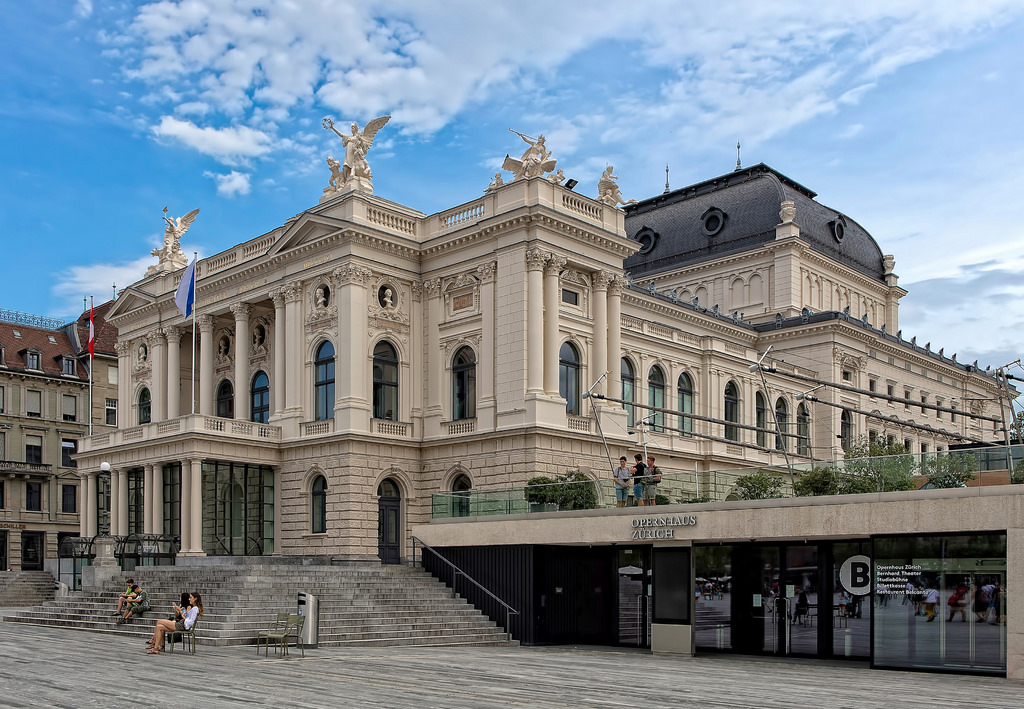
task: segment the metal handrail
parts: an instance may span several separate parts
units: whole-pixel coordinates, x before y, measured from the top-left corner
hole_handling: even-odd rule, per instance
[[[416,549],[418,545],[434,554],[434,556],[447,564],[453,571],[452,591],[456,594],[455,581],[460,575],[469,581],[499,604],[504,607],[506,614],[506,621],[505,626],[509,641],[513,640],[511,631],[510,620],[511,616],[520,614],[513,607],[506,603],[442,555],[427,544],[415,536],[412,536],[413,546],[412,562],[414,567],[416,566]],[[422,569],[422,552],[420,565]]]

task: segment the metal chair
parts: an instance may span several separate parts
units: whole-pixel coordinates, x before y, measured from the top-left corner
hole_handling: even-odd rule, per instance
[[[181,631],[176,631],[169,633],[169,652],[174,653],[175,635],[180,634],[182,644],[191,654],[195,654],[196,650],[196,640],[195,633],[198,623],[198,616],[190,629]]]
[[[285,612],[277,614],[276,618],[267,629],[259,631],[257,635],[257,655],[261,642],[265,645],[265,657],[269,652],[269,644],[271,637],[280,643],[283,641],[283,635],[287,629],[289,614]]]

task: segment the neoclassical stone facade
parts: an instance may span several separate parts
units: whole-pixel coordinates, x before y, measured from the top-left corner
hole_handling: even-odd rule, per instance
[[[400,559],[411,554],[411,525],[430,519],[432,494],[455,489],[522,486],[531,476],[577,470],[600,477],[608,465],[592,409],[616,452],[638,445],[629,430],[647,413],[654,415],[648,441],[666,470],[696,470],[783,463],[775,442],[774,415],[781,417],[791,458],[805,462],[841,456],[841,436],[899,436],[921,452],[941,450],[964,437],[998,441],[999,391],[992,376],[895,335],[900,290],[888,258],[855,223],[823,207],[776,173],[751,174],[743,184],[680,191],[621,209],[578,194],[540,176],[492,186],[480,199],[429,216],[356,188],[328,198],[268,233],[199,262],[197,272],[195,334],[173,304],[181,272],[159,272],[123,290],[108,317],[118,330],[120,427],[85,440],[78,459],[88,481],[81,533],[97,533],[96,478],[104,461],[111,466],[111,532],[181,534],[181,555],[315,555],[346,559]],[[737,203],[760,181],[774,190],[770,226],[743,223]],[[710,193],[717,213],[702,205],[694,223],[707,241],[692,247],[673,235],[676,203],[689,207]],[[841,217],[846,232],[836,247],[821,247],[819,230],[835,229]],[[716,218],[746,231],[726,248]],[[801,397],[818,379],[836,383],[812,400]],[[751,368],[770,345],[767,379]],[[957,405],[970,407],[991,420],[955,416]]]

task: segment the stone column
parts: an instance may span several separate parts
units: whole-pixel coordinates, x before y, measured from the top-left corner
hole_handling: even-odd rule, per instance
[[[425,408],[426,415],[437,421],[441,419],[444,410],[441,389],[443,378],[443,355],[440,344],[440,326],[443,319],[444,307],[440,292],[441,280],[435,278],[423,282],[423,291],[426,297],[427,337],[426,349],[427,363],[427,398]],[[432,429],[431,433],[438,433]]]
[[[167,360],[166,339],[163,331],[159,328],[145,335],[149,345],[149,352],[152,368],[152,379],[151,422],[157,422],[167,420]]]
[[[118,494],[119,502],[116,513],[118,518],[118,524],[119,534],[126,535],[129,533],[128,520],[129,517],[128,512],[129,501],[128,488],[128,475],[126,470],[118,470]]]
[[[235,317],[234,376],[235,381],[234,402],[234,416],[236,420],[248,421],[250,404],[249,389],[249,317],[253,306],[247,303],[239,303],[231,306],[231,311]]]
[[[534,248],[526,252],[527,268],[527,330],[526,334],[527,352],[527,393],[542,393],[544,384],[544,334],[543,269],[546,258],[541,250]]]
[[[79,524],[79,536],[84,537],[88,535],[88,497],[87,492],[89,484],[88,479],[88,474],[80,471],[79,476],[78,496]]]
[[[152,466],[152,475],[153,487],[151,496],[152,504],[151,525],[153,534],[163,534],[163,465],[159,463]]]
[[[560,330],[559,326],[560,280],[560,274],[567,260],[552,253],[544,268],[544,338],[543,342],[544,360],[544,388],[547,395],[558,396],[559,392],[559,354]]]
[[[285,298],[282,290],[278,289],[269,293],[275,308],[275,316],[273,326],[273,349],[271,354],[273,361],[271,392],[271,408],[274,417],[279,417],[285,407],[286,378],[285,369],[286,364],[285,353],[286,343],[285,332],[286,325],[285,310]]]
[[[119,510],[121,503],[120,471],[112,468],[110,472],[110,503],[111,507],[110,514],[110,532],[111,536],[118,536],[122,534],[119,523],[120,521]]]
[[[192,555],[199,556],[204,556],[202,545],[202,528],[203,516],[201,476],[202,470],[202,461],[198,459],[191,459],[191,488],[190,492],[191,522],[191,545]]]
[[[118,369],[117,422],[119,428],[124,428],[128,426],[131,403],[130,398],[132,371],[131,361],[132,345],[131,341],[120,341],[115,344],[118,357]]]
[[[210,315],[201,315],[196,319],[200,335],[199,354],[200,359],[199,380],[199,403],[198,410],[200,414],[207,416],[213,415],[215,410],[214,387],[214,358],[216,347],[213,334],[214,326],[214,318]]]
[[[86,519],[86,529],[85,536],[90,537],[94,537],[97,533],[98,520],[97,499],[97,472],[88,472],[87,477],[84,508]]]
[[[153,534],[153,522],[154,502],[152,497],[154,492],[153,475],[153,464],[144,464],[144,493],[143,516],[143,534]]]
[[[372,377],[367,362],[367,285],[373,273],[368,269],[354,263],[335,270],[333,274],[336,286],[339,336],[336,348],[335,385],[335,413],[337,430],[368,430],[371,405],[367,382]],[[394,411],[395,420],[402,420],[403,412]]]
[[[495,384],[496,375],[495,344],[497,338],[495,312],[495,284],[497,263],[491,262],[477,268],[480,281],[481,341],[479,348],[477,367],[477,410],[478,430],[483,429],[492,430],[495,425],[496,405],[497,407]]]
[[[189,553],[192,547],[191,524],[192,508],[190,503],[192,480],[190,472],[191,468],[191,459],[181,459],[180,516],[180,546],[179,553],[185,555]]]
[[[620,276],[615,276],[607,283],[607,308],[608,312],[607,347],[607,369],[610,373],[607,382],[606,392],[609,397],[620,398],[622,393],[621,372],[621,295],[625,280]]]
[[[183,331],[174,325],[166,329],[167,365],[167,419],[173,419],[179,417],[181,413],[180,399],[181,387],[180,340]]]
[[[612,275],[602,271],[594,274],[593,281],[593,303],[594,343],[592,380],[600,379],[604,372],[610,369],[608,351],[609,342],[608,321],[608,287],[613,279]],[[607,391],[607,376],[594,389],[595,394],[605,395]]]
[[[301,406],[299,379],[304,370],[302,353],[301,348],[303,340],[301,331],[302,321],[300,304],[301,296],[301,286],[295,282],[281,288],[285,301],[285,313],[284,322],[287,329],[285,340],[285,410],[296,413],[300,412]]]

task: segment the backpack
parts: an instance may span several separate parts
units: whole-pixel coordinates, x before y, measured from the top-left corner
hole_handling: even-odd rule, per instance
[[[654,466],[652,470],[653,474],[650,479],[652,484],[656,484],[661,482],[662,478],[662,474],[658,466]]]

